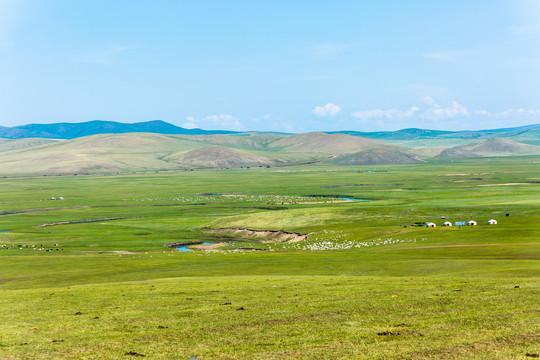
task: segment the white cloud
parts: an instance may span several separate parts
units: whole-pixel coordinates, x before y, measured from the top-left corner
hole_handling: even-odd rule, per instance
[[[366,120],[375,118],[398,119],[409,118],[414,116],[421,108],[414,106],[408,110],[404,111],[396,109],[387,109],[389,110],[377,109],[353,112],[352,116],[358,119]]]
[[[448,51],[435,52],[424,54],[424,57],[435,60],[445,62],[458,62],[463,60],[468,57],[482,53],[484,51],[478,50],[452,50]]]
[[[520,109],[508,109],[496,114],[497,116],[506,118],[509,117],[534,117],[532,118],[540,117],[540,110],[528,109],[518,108]]]
[[[423,109],[417,106],[412,106],[409,110],[389,109],[377,109],[358,111],[352,113],[351,116],[361,120],[379,119],[396,120],[409,119],[415,117],[419,119],[430,120],[438,120],[469,116],[470,114],[466,107],[454,101],[447,107],[442,107],[436,103],[431,97],[427,96],[420,100],[426,105]]]
[[[434,104],[435,103],[434,99],[430,96],[425,96],[421,98],[421,102],[424,104],[429,106]]]
[[[474,113],[476,115],[480,115],[484,116],[491,117],[491,113],[489,111],[485,110],[475,110]]]
[[[245,129],[244,125],[235,117],[231,115],[225,114],[220,114],[216,115],[209,115],[204,117],[200,119],[190,116],[186,117],[186,121],[181,126],[185,128],[201,128],[209,130],[225,130],[244,131]]]
[[[261,117],[254,118],[253,117],[252,122],[257,123],[263,122],[268,123],[269,121],[274,119],[274,118],[272,114],[266,114]],[[281,119],[280,116],[279,119]]]
[[[197,122],[195,118],[190,116],[191,117],[186,117],[186,122],[184,122],[181,126],[184,128],[190,129],[197,128],[197,126],[196,122]]]
[[[508,29],[511,34],[516,36],[527,35],[537,35],[540,31],[540,27],[535,25],[536,26],[510,26]]]
[[[425,105],[419,106],[412,106],[409,110],[389,109],[373,109],[354,112],[350,115],[356,119],[356,123],[366,127],[366,129],[376,128],[383,129],[391,129],[402,128],[405,126],[420,126],[424,128],[471,129],[502,127],[507,126],[512,122],[512,126],[529,123],[536,122],[540,119],[540,110],[534,109],[525,109],[521,108],[504,110],[499,112],[493,112],[483,109],[475,110],[471,110],[456,101],[452,101],[447,107],[437,104],[430,96],[425,96],[420,101]]]
[[[220,114],[218,115],[210,115],[203,118],[203,121],[209,121],[217,123],[220,123],[233,121],[236,119],[232,116],[227,114]]]
[[[449,107],[444,108],[439,105],[435,103],[421,114],[420,117],[424,119],[435,120],[454,118],[460,116],[466,116],[470,115],[470,114],[466,107],[460,104],[453,100]]]
[[[86,54],[80,57],[79,61],[84,63],[101,64],[106,64],[112,61],[114,57],[120,54],[129,50],[139,48],[139,46],[133,45],[128,45],[126,46],[120,46],[104,49],[93,51]]]
[[[330,103],[325,104],[327,105],[321,106],[316,106],[312,111],[312,113],[319,117],[323,117],[330,116],[332,117],[337,115],[341,110],[341,108],[337,105]]]

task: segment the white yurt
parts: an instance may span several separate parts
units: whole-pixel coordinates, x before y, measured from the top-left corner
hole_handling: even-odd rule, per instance
[[[427,222],[429,223],[426,223],[426,226],[431,228],[432,227],[436,227],[436,224],[431,222]]]
[[[452,226],[452,223],[448,221],[447,221],[443,223],[443,226],[447,226],[448,227]]]
[[[476,226],[477,224],[477,222],[473,220],[469,220],[471,221],[468,221],[467,225],[472,226]]]
[[[488,224],[492,225],[497,224],[497,221],[494,219],[490,219],[488,222]]]

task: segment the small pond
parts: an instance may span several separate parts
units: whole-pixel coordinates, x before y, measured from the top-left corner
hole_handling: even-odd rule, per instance
[[[182,252],[189,251],[193,251],[193,250],[186,247],[187,246],[181,246],[183,247],[178,247],[177,250]]]
[[[340,199],[353,201],[357,201],[368,202],[373,200],[363,199],[358,199],[346,197],[342,197]]]

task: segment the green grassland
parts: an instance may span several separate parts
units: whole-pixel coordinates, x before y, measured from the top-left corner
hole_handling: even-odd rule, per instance
[[[479,159],[441,159],[419,164],[359,166],[312,165],[271,168],[184,171],[123,175],[12,177],[0,178],[0,335],[0,359],[125,359],[143,357],[154,359],[451,359],[526,359],[540,352],[540,171],[538,155]],[[271,241],[262,237],[241,238],[230,234],[233,229],[284,231],[308,235],[304,241]],[[479,226],[441,227],[443,221],[464,221],[476,220]],[[187,242],[193,251],[181,252],[164,244]],[[433,221],[437,228],[415,227],[411,223]],[[498,219],[498,225],[486,225],[489,219]],[[346,201],[344,197],[371,201]],[[222,244],[215,247],[195,243]]]

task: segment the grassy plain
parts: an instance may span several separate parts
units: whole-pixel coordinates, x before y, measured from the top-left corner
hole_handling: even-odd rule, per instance
[[[540,157],[527,157],[441,160],[424,164],[376,166],[309,166],[212,171],[188,171],[110,176],[49,176],[0,179],[0,264],[0,359],[124,359],[144,357],[155,359],[422,359],[438,358],[525,359],[540,353],[540,226]],[[295,243],[270,243],[254,239],[242,241],[208,231],[212,228],[248,228],[254,230],[279,230],[309,234],[306,241]],[[225,242],[219,251],[180,252],[163,246],[169,242]],[[442,216],[451,221],[477,220],[479,226],[442,228]],[[438,228],[411,227],[412,222],[436,221]],[[372,201],[341,201],[340,196]],[[486,224],[492,217],[500,222],[493,227]],[[234,251],[240,247],[265,250]]]

